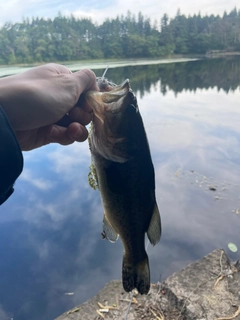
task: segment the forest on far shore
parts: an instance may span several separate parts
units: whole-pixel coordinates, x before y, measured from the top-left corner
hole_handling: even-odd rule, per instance
[[[94,24],[90,19],[82,18],[78,19],[73,16],[65,17],[60,13],[54,19],[32,18],[26,18],[20,23],[5,23],[0,30],[0,64],[10,64],[76,60],[114,58],[157,58],[171,54],[204,54],[211,50],[217,50],[240,51],[240,11],[235,8],[229,13],[224,12],[223,16],[215,15],[204,16],[200,14],[187,17],[178,10],[176,16],[171,20],[166,13],[157,21],[152,22],[150,18],[146,17],[140,12],[136,15],[129,12],[124,16],[119,16],[114,19],[107,19],[100,25]]]

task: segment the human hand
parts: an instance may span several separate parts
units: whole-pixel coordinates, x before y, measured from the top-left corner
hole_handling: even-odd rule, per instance
[[[0,79],[0,104],[4,110],[15,133],[21,148],[24,152],[53,142],[59,143],[63,145],[67,145],[77,141],[81,142],[87,139],[88,133],[85,127],[91,120],[91,109],[81,98],[81,94],[89,90],[97,90],[95,73],[87,69],[72,73],[64,66],[56,64],[48,64],[42,66],[33,68],[21,74]],[[60,126],[59,123],[64,123],[64,126]]]

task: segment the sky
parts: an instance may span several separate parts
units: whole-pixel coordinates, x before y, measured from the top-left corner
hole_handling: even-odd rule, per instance
[[[77,17],[83,17],[92,18],[93,22],[96,22],[100,24],[107,18],[115,18],[117,15],[126,14],[128,10],[132,13],[137,14],[140,10],[144,16],[150,17],[152,21],[157,20],[159,21],[165,12],[171,17],[175,16],[178,8],[180,8],[181,13],[188,15],[198,14],[200,11],[202,15],[209,14],[217,14],[222,15],[225,10],[229,12],[235,7],[240,10],[239,0],[231,0],[227,1],[223,0],[202,0],[197,2],[190,0],[170,0],[166,1],[152,0],[145,1],[133,0],[101,0],[103,1],[95,0],[68,0],[70,1],[62,0],[0,0],[0,26],[8,21],[15,22],[21,22],[23,17],[36,17],[53,18],[60,12],[64,15],[68,15],[72,14]]]

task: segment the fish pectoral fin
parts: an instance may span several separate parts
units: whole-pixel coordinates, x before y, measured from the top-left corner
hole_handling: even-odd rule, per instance
[[[157,243],[159,242],[161,235],[161,222],[159,210],[157,205],[155,202],[155,206],[154,208],[152,217],[147,231],[147,235],[150,242],[153,246]]]
[[[111,242],[116,242],[117,238],[118,240],[118,235],[117,233],[112,226],[108,220],[105,214],[104,213],[103,224],[103,232],[107,240],[109,240]]]

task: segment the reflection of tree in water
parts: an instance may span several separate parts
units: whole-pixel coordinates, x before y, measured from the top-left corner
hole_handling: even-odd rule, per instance
[[[170,90],[177,94],[185,90],[195,91],[198,89],[207,89],[215,87],[219,90],[222,89],[227,93],[236,90],[240,84],[240,57],[233,57],[235,58],[211,59],[206,59],[202,60],[178,63],[173,63],[156,65],[136,66],[131,66],[119,68],[109,69],[107,73],[107,78],[112,81],[118,84],[122,82],[124,79],[129,78],[131,83],[132,88],[135,93],[139,92],[141,97],[146,93],[150,91],[152,85],[156,85],[160,80],[160,89],[163,95]],[[104,70],[98,70],[96,75],[101,75]]]

